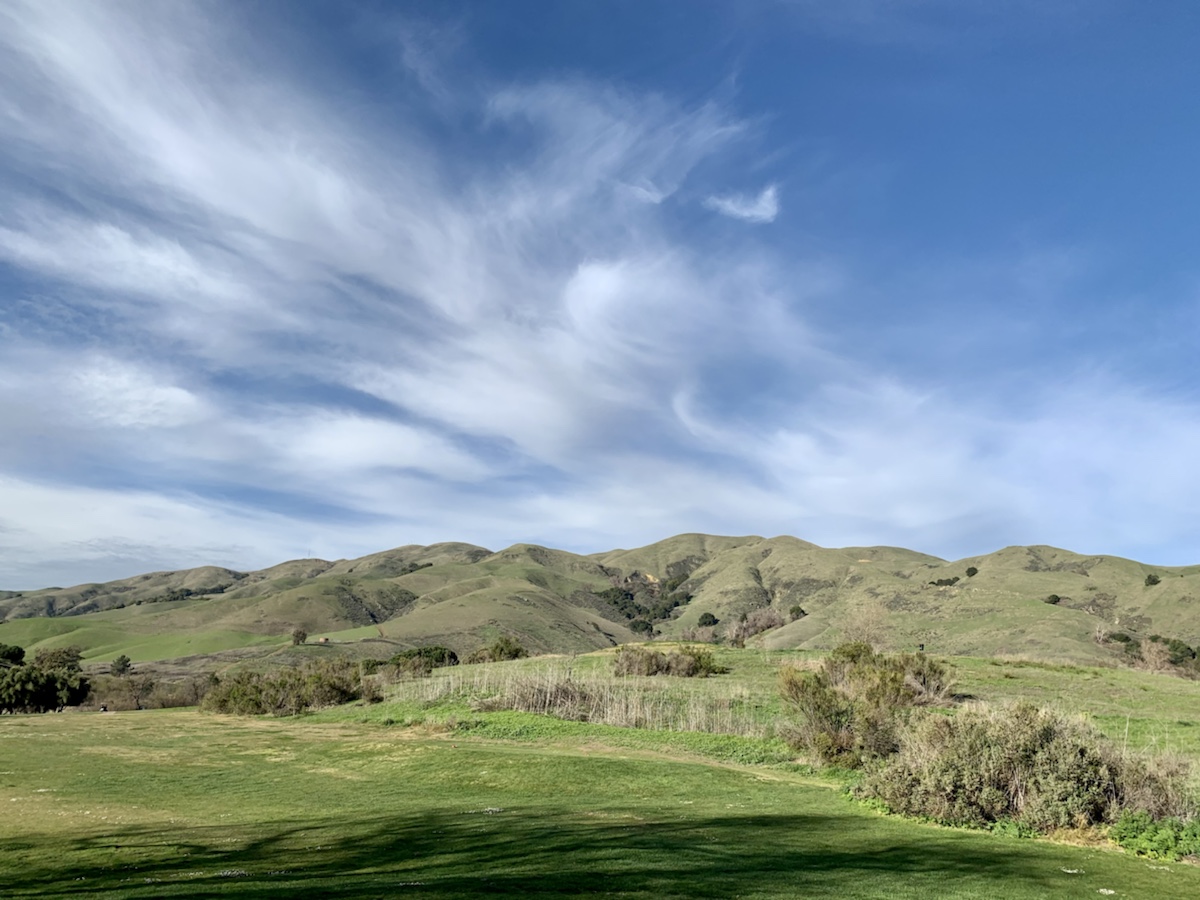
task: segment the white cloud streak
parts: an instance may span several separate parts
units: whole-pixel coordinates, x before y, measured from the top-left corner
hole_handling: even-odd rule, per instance
[[[742,194],[711,196],[705,199],[704,206],[728,217],[753,224],[765,224],[774,222],[780,211],[777,186],[771,185],[753,197]]]

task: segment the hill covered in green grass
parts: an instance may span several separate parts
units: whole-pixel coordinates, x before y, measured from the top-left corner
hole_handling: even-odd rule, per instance
[[[534,652],[583,652],[650,636],[716,638],[775,648],[825,648],[869,632],[895,648],[923,645],[931,652],[960,655],[1008,655],[1098,664],[1123,658],[1123,643],[1097,643],[1097,633],[1169,637],[1200,645],[1200,567],[1156,567],[1111,556],[1087,556],[1045,546],[1016,547],[952,562],[902,548],[880,547],[828,549],[791,537],[726,537],[685,533],[641,548],[582,555],[522,543],[497,552],[462,542],[405,546],[352,560],[294,560],[252,573],[213,567],[145,574],[113,582],[0,594],[0,642],[34,648],[78,644],[90,659],[107,660],[122,652],[139,662],[254,648],[277,648],[297,628],[339,644],[364,640],[402,648],[437,643],[465,653],[507,634]]]

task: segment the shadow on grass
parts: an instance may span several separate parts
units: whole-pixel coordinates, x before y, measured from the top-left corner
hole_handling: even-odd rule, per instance
[[[1045,896],[1050,865],[1030,866],[1025,845],[966,834],[921,830],[902,840],[875,827],[879,820],[799,815],[695,818],[677,822],[603,818],[581,823],[580,816],[516,810],[484,811],[330,821],[232,838],[219,827],[110,831],[56,846],[54,860],[37,865],[37,837],[0,843],[0,854],[18,865],[5,884],[4,896],[237,897],[320,896],[361,897],[458,897],[488,894],[539,896],[597,893],[652,897],[808,896],[996,896],[1000,884],[1003,896]]]

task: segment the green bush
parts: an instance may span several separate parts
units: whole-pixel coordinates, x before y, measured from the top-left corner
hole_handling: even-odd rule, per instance
[[[790,742],[797,749],[807,751],[822,762],[853,769],[870,760],[881,759],[896,752],[906,710],[918,706],[949,702],[952,683],[948,669],[921,653],[889,655],[876,653],[868,643],[856,642],[839,646],[824,660],[820,671],[808,672],[793,668],[781,669],[781,694],[799,716],[790,729]]]
[[[715,664],[711,651],[700,648],[688,647],[667,654],[648,648],[625,645],[619,647],[613,662],[613,673],[617,676],[653,676],[663,674],[679,677],[706,677],[713,674],[722,674],[729,671]]]
[[[464,662],[473,664],[520,659],[529,656],[528,651],[510,636],[502,636],[490,645],[480,648],[472,653]]]
[[[711,627],[719,624],[719,620],[712,612],[705,612],[700,616],[697,624],[701,627]]]
[[[309,709],[337,705],[360,699],[375,700],[379,698],[373,684],[364,680],[357,663],[343,659],[310,662],[298,667],[284,668],[269,672],[241,670],[218,680],[206,693],[200,708],[209,711],[245,715],[297,715]]]
[[[1163,765],[1125,756],[1083,721],[1025,703],[999,709],[974,708],[961,711],[955,716],[929,715],[915,719],[902,733],[899,750],[866,776],[856,789],[857,795],[881,801],[895,812],[956,825],[990,826],[1007,821],[1040,832],[1067,827],[1083,827],[1117,821],[1125,810],[1141,811],[1154,820],[1176,811],[1189,816],[1195,808],[1187,786],[1188,767],[1173,763]]]
[[[458,655],[452,650],[443,646],[425,646],[399,652],[388,660],[387,664],[396,667],[399,671],[419,676],[428,675],[436,668],[459,665]]]

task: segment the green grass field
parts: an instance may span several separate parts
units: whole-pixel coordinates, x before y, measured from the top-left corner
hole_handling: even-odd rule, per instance
[[[295,895],[462,897],[490,893],[535,896],[593,893],[632,897],[1085,897],[1190,897],[1200,895],[1200,869],[1185,865],[1158,865],[1111,850],[1072,847],[917,824],[872,813],[791,766],[723,766],[679,748],[667,757],[646,732],[640,749],[610,744],[605,729],[532,727],[526,741],[352,722],[353,709],[297,720],[245,720],[180,711],[5,718],[0,724],[0,783],[7,808],[0,826],[0,878],[6,897],[263,897]]]
[[[945,828],[884,816],[848,799],[837,782],[796,763],[777,731],[786,714],[776,690],[779,666],[816,663],[812,652],[716,649],[716,661],[730,673],[706,679],[612,678],[611,651],[450,668],[392,686],[382,703],[338,707],[297,719],[234,718],[183,710],[0,717],[0,895],[7,897],[265,897],[320,894],[352,897],[606,894],[635,897],[1200,897],[1200,866],[1143,860],[1100,843],[1086,847]],[[1130,750],[1170,749],[1200,760],[1200,682],[1136,671],[964,658],[952,660],[962,693],[989,702],[1023,699],[1083,713]],[[567,679],[618,695],[616,721],[644,728],[569,721],[509,710],[490,711],[479,701],[521,683]],[[322,647],[296,647],[289,654],[323,655]]]

